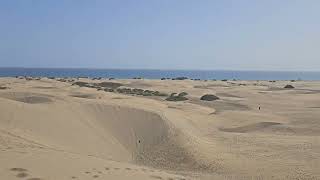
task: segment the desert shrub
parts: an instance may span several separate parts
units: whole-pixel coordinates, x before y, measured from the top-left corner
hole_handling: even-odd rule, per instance
[[[106,88],[110,88],[115,89],[121,86],[122,86],[124,85],[120,83],[110,82],[103,82],[99,83],[96,83],[93,85],[102,87]]]
[[[283,88],[290,89],[296,88],[295,87],[291,85],[287,85]]]
[[[171,79],[173,80],[185,80],[189,78],[186,77],[177,77],[175,78]]]
[[[115,90],[119,93],[127,94],[131,94],[134,92],[129,88],[118,88]]]
[[[161,92],[156,96],[168,96],[168,94],[166,93],[161,93]]]
[[[179,96],[187,96],[189,94],[185,92],[182,92],[177,95]]]
[[[203,95],[200,99],[200,100],[207,101],[212,101],[217,100],[220,98],[212,94],[205,94],[207,95]]]
[[[168,101],[183,101],[188,100],[188,98],[184,96],[180,96],[178,95],[182,93],[179,93],[177,96],[176,94],[178,93],[173,93],[168,97],[165,99]]]
[[[79,81],[72,84],[73,85],[77,85],[81,87],[91,87],[91,85],[89,83],[85,82],[84,82]]]
[[[104,91],[109,92],[114,92],[115,90],[111,88],[105,88]]]

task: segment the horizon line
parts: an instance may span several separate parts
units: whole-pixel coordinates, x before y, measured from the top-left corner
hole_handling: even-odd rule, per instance
[[[0,65],[0,69],[15,69],[13,68],[20,69],[77,69],[96,70],[147,70],[166,71],[243,71],[262,72],[320,72],[320,70],[267,70],[269,69],[264,70],[260,69],[256,70],[248,69],[186,69],[182,69],[178,68],[174,69],[175,68],[170,69],[160,68],[120,68],[112,67],[108,68],[88,67],[19,67],[9,66],[1,67]]]

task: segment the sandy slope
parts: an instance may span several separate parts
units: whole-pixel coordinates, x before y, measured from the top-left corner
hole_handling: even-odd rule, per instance
[[[0,86],[8,88],[0,90],[0,179],[30,179],[34,178],[47,179],[203,179],[320,179],[320,82],[288,82],[280,81],[275,83],[263,81],[236,82],[207,81],[135,80],[115,80],[128,87],[155,90],[168,93],[186,91],[190,100],[183,102],[169,102],[159,98],[126,95],[101,91],[92,88],[80,87],[50,79],[30,80],[11,78],[0,78]],[[199,97],[207,92],[219,95],[220,100],[209,102],[200,101]],[[281,89],[283,86],[290,83],[297,87],[292,90]],[[91,83],[92,80],[80,79]]]

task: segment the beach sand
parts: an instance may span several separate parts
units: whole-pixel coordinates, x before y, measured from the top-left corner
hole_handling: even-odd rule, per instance
[[[117,80],[95,80],[83,78],[74,81],[93,83],[109,82],[122,83],[121,87],[146,89],[168,94],[186,92],[188,100],[179,102],[167,101],[161,96],[143,96],[103,91],[88,87],[80,87],[69,82],[63,82],[51,79],[0,78],[0,130],[0,179],[9,180],[23,179],[34,180],[127,179],[133,180],[150,179],[179,180],[186,179],[202,179],[206,180],[223,179],[245,180],[250,179],[268,180],[272,179],[287,180],[320,179],[320,81],[279,81],[275,82],[263,81],[225,81],[159,80],[133,79]],[[201,101],[200,97],[205,94],[214,94],[221,99],[213,101]],[[295,89],[283,89],[286,84],[294,85]]]

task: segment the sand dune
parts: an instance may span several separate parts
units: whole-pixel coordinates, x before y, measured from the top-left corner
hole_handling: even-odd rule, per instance
[[[2,93],[1,92],[0,97],[8,99],[15,101],[17,101],[31,104],[46,103],[52,102],[52,101],[49,96],[44,95],[40,94],[24,92],[8,92],[6,93]]]
[[[258,87],[252,82],[236,82],[249,84],[246,86],[236,86],[230,83],[215,81],[210,82],[198,81],[122,80],[113,80],[113,83],[128,84],[138,88],[146,88],[167,93],[188,92],[188,100],[181,102],[173,102],[165,101],[165,97],[148,97],[100,91],[94,88],[74,86],[70,83],[47,79],[26,81],[22,79],[0,78],[0,84],[5,84],[8,88],[0,90],[0,179],[27,179],[31,180],[60,179],[215,179],[319,179],[320,159],[320,124],[318,120],[320,103],[319,95],[312,93],[295,94],[285,90],[271,92],[268,82],[261,81]],[[311,92],[320,88],[320,82],[296,82],[296,88],[308,87]],[[217,94],[221,99],[210,103],[198,100],[204,94]],[[82,82],[93,82],[97,84],[107,80],[97,80],[81,79]],[[276,87],[280,87],[286,82],[272,83]],[[269,92],[263,94],[259,91]]]
[[[245,133],[257,131],[260,131],[267,128],[277,125],[281,125],[281,123],[273,122],[259,122],[261,123],[256,123],[244,126],[233,128],[220,128],[221,131],[230,132]]]

